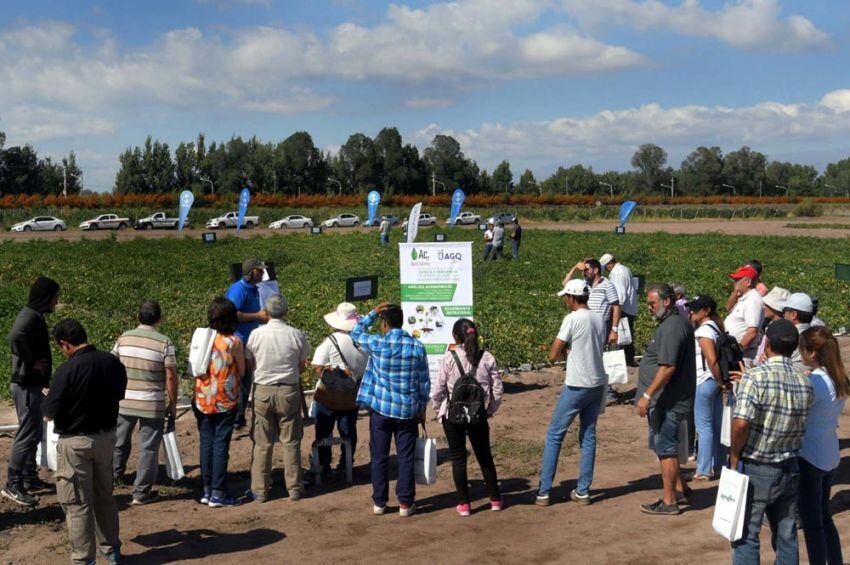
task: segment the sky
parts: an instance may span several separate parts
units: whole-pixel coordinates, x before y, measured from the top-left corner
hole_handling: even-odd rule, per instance
[[[452,2],[348,0],[148,0],[144,2],[69,0],[3,0],[0,12],[0,131],[6,132],[8,145],[32,144],[41,155],[59,157],[75,150],[84,174],[84,188],[108,192],[113,186],[120,152],[152,136],[175,146],[204,132],[208,140],[226,140],[235,135],[277,142],[297,131],[308,131],[321,149],[335,152],[353,132],[375,136],[382,127],[397,126],[405,141],[424,149],[438,133],[454,135],[466,154],[488,170],[507,158],[516,177],[527,168],[543,179],[561,165],[586,164],[597,170],[629,170],[632,153],[643,142],[665,147],[674,168],[697,146],[720,146],[726,153],[747,144],[774,159],[812,164],[819,168],[850,155],[850,4],[847,0],[457,0]]]

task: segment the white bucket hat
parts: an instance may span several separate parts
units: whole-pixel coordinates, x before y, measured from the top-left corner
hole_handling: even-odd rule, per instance
[[[354,305],[350,303],[344,302],[338,305],[335,311],[325,315],[324,319],[329,326],[337,330],[350,332],[354,327],[360,318]]]
[[[788,290],[780,287],[774,287],[763,297],[763,303],[773,310],[781,313],[783,308],[783,304],[787,301],[791,294]]]

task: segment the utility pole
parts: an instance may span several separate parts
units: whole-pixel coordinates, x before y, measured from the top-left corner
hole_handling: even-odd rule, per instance
[[[669,188],[670,190],[670,195],[672,199],[674,196],[674,186],[675,178],[672,174],[671,176],[671,180],[670,185],[660,184],[664,188]]]
[[[66,168],[67,167],[63,166],[63,197],[67,197],[67,175]]]

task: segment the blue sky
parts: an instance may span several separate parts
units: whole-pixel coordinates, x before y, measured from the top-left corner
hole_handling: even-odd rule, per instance
[[[638,144],[651,141],[667,148],[673,167],[698,145],[718,145],[728,152],[746,143],[774,158],[823,165],[850,155],[850,5],[844,0],[810,2],[770,0],[689,1],[629,0],[457,0],[453,2],[384,2],[357,0],[182,0],[137,2],[6,0],[0,18],[0,123],[9,144],[32,143],[42,154],[59,155],[76,150],[88,189],[111,190],[120,150],[143,142],[148,133],[172,144],[194,138],[200,130],[210,139],[228,139],[232,134],[277,141],[300,129],[310,132],[319,147],[333,151],[355,131],[374,136],[384,126],[397,126],[405,139],[424,149],[436,133],[453,134],[467,153],[487,169],[508,158],[516,175],[527,167],[543,178],[560,165],[588,164],[597,169],[628,169],[631,155]]]

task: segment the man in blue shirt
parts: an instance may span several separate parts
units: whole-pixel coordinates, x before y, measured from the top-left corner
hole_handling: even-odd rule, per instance
[[[351,333],[351,338],[358,347],[370,355],[357,399],[358,405],[370,410],[370,447],[374,513],[380,515],[385,512],[388,499],[388,463],[391,440],[395,438],[398,464],[398,478],[396,488],[400,517],[412,516],[415,511],[415,493],[414,464],[418,422],[424,422],[426,406],[429,400],[430,382],[426,352],[423,344],[403,330],[403,312],[399,306],[384,303],[361,319]],[[382,335],[368,333],[376,317],[380,317]]]
[[[238,322],[235,334],[242,340],[243,344],[247,344],[250,333],[262,323],[267,323],[269,319],[265,311],[260,308],[260,298],[257,284],[262,281],[266,265],[254,258],[248,258],[242,264],[243,277],[231,285],[225,296],[236,305]],[[246,370],[245,377],[242,381],[242,394],[238,405],[235,424],[235,429],[242,429],[246,424],[245,414],[253,378],[253,359],[246,359]]]

